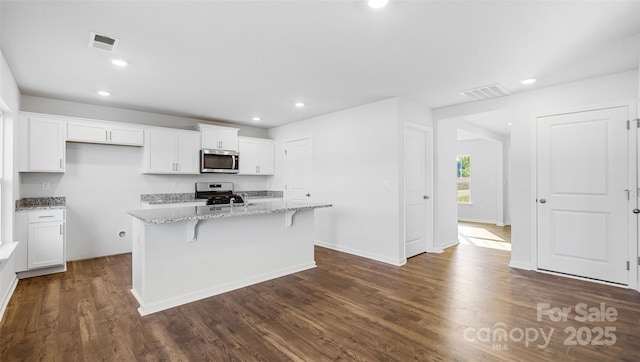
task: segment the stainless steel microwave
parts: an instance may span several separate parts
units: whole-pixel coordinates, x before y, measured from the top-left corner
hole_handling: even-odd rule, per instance
[[[207,149],[202,149],[200,157],[201,173],[229,173],[234,174],[239,172],[239,153],[234,151]]]

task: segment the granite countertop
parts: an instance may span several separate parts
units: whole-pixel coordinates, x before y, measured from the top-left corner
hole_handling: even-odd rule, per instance
[[[15,211],[32,211],[37,210],[60,209],[66,209],[66,197],[41,197],[39,198],[24,198],[16,201],[15,206]]]
[[[203,199],[195,199],[195,193],[164,193],[160,194],[142,194],[139,201],[151,204],[162,204],[181,203],[203,201]],[[283,191],[274,191],[260,190],[258,191],[238,191],[235,193],[242,195],[247,194],[249,199],[254,198],[264,199],[269,198],[283,198]]]
[[[158,224],[219,218],[244,216],[285,212],[311,209],[332,207],[332,204],[300,201],[288,201],[281,200],[252,204],[250,201],[245,208],[245,204],[237,204],[232,207],[215,205],[209,206],[200,206],[180,207],[160,209],[149,209],[128,211],[127,213],[147,224]]]

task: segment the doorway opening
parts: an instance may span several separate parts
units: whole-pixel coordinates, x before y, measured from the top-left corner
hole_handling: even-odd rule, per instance
[[[511,252],[511,225],[502,226],[498,226],[494,224],[458,221],[458,240],[460,244],[506,251]]]
[[[511,252],[511,231],[509,215],[509,169],[510,131],[505,110],[466,116],[457,120],[457,138],[456,177],[458,228],[458,242],[463,245],[489,248]]]

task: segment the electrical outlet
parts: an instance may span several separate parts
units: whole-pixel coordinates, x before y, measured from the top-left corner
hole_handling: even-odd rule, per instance
[[[41,189],[44,190],[49,190],[50,188],[50,183],[49,181],[45,181],[41,183]]]
[[[113,180],[110,182],[110,186],[111,190],[117,190],[118,184],[117,186],[117,181]]]

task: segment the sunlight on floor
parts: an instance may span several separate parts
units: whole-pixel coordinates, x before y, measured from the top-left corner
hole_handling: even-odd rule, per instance
[[[481,227],[459,226],[458,229],[458,240],[460,244],[469,245],[473,245],[481,247],[496,249],[498,250],[511,251],[511,244],[505,241],[501,238],[487,230]]]

